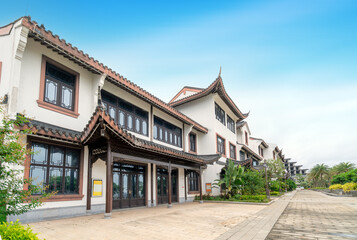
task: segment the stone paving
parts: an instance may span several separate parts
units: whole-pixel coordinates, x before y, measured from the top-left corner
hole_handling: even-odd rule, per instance
[[[336,197],[328,196],[322,193],[306,190],[302,190],[297,192],[293,199],[289,203],[287,207],[275,225],[266,239],[270,240],[281,239],[287,240],[292,239],[357,239],[357,198],[348,197]]]
[[[38,232],[41,239],[45,238],[46,240],[64,239],[68,240],[75,239],[95,240],[110,239],[200,239],[214,239],[261,210],[267,207],[266,205],[227,204],[221,203],[205,203],[201,204],[194,202],[195,203],[178,204],[174,204],[172,208],[168,208],[164,205],[154,208],[147,208],[133,209],[113,212],[111,219],[103,219],[103,214],[41,222],[28,224],[33,228],[34,232]]]

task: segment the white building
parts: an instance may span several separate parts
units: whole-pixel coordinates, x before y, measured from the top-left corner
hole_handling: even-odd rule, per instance
[[[241,112],[225,91],[221,75],[206,89],[185,87],[167,104],[62,39],[28,17],[24,17],[0,28],[0,97],[4,97],[2,105],[13,119],[22,111],[35,120],[21,127],[31,129],[35,133],[26,136],[27,146],[39,153],[28,157],[24,167],[24,177],[30,177],[37,183],[49,184],[49,191],[59,191],[55,196],[47,200],[43,206],[18,217],[23,222],[39,221],[49,219],[102,212],[110,218],[112,209],[145,206],[149,207],[176,202],[192,201],[195,195],[201,195],[205,193],[219,194],[220,189],[211,189],[213,182],[218,178],[229,157],[238,163],[256,165],[265,157],[268,147],[264,140],[252,138],[248,124],[243,121],[248,115]]]

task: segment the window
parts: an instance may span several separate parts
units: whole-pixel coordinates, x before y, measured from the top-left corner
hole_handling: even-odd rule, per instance
[[[263,148],[261,147],[259,147],[259,152],[260,156],[264,157],[263,150]]]
[[[233,132],[234,134],[235,132],[235,123],[233,119],[229,117],[231,116],[227,115],[227,128]]]
[[[216,119],[220,121],[222,124],[226,125],[225,120],[225,113],[221,107],[216,103],[215,104],[215,111]]]
[[[159,140],[178,147],[182,147],[182,132],[181,128],[178,127],[156,116],[154,116],[154,130],[153,135],[154,139]]]
[[[245,130],[245,144],[248,145],[249,145],[248,142],[248,134]]]
[[[148,134],[148,112],[145,111],[135,106],[130,103],[125,101],[103,90],[102,90],[101,94],[102,94],[103,103],[108,113],[111,117],[119,126],[123,128],[147,136]]]
[[[240,151],[240,161],[246,160],[245,159],[245,153],[242,151]]]
[[[258,164],[257,160],[253,160],[252,163],[253,166],[257,166]]]
[[[217,140],[216,138],[217,144],[217,153],[219,153],[225,156],[226,155],[225,150],[225,139],[220,137],[217,133]]]
[[[79,150],[34,142],[32,144],[32,150],[36,153],[31,156],[30,171],[30,178],[32,178],[35,185],[42,183],[45,186],[49,185],[48,191],[58,191],[58,194],[79,194],[79,172],[80,152]]]
[[[236,159],[236,146],[230,143],[230,158],[232,159]]]
[[[190,152],[192,152],[196,153],[197,151],[196,147],[197,145],[196,138],[196,134],[192,133],[190,133],[189,136]]]
[[[191,192],[198,192],[199,190],[199,177],[197,172],[193,172],[193,171],[188,174],[188,191]]]
[[[40,96],[37,102],[39,106],[45,108],[67,115],[74,117],[78,117],[78,98],[79,78],[79,74],[68,68],[44,56],[43,57],[42,62],[41,73]]]

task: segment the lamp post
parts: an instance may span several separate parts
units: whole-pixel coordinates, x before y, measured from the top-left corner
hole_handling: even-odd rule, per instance
[[[265,177],[266,185],[265,183],[266,193],[267,199],[270,199],[270,192],[268,187],[267,172],[267,164],[265,159],[263,165],[263,166],[265,169]]]

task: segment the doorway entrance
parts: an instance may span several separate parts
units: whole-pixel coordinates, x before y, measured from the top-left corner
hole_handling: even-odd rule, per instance
[[[159,168],[158,166],[156,175],[157,181],[157,203],[159,204],[163,204],[168,203],[168,192],[169,188],[168,187],[169,179],[168,170],[164,168]],[[177,169],[173,170],[172,170],[171,174],[172,190],[172,202],[178,202],[178,170]]]
[[[114,163],[113,166],[113,209],[124,208],[136,207],[141,206],[145,206],[145,166],[136,165],[123,163]]]

